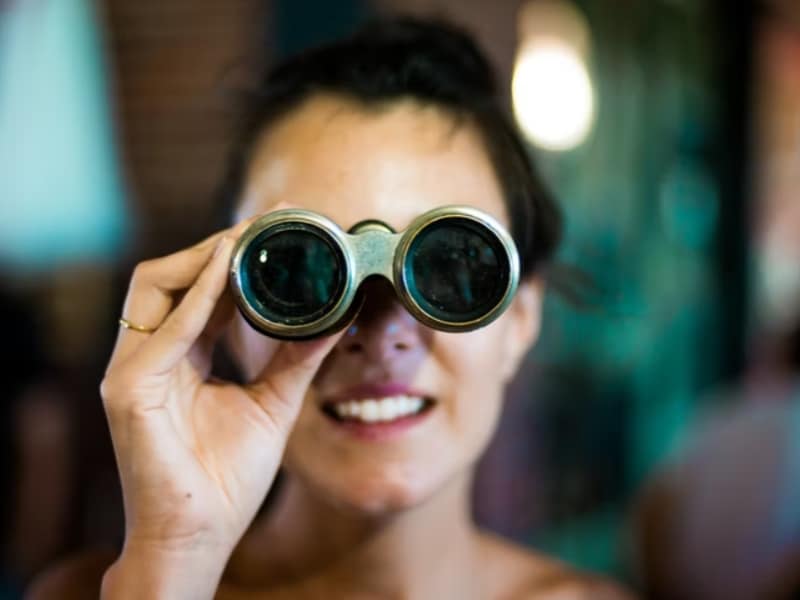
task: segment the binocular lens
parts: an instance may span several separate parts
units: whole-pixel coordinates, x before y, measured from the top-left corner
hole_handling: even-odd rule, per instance
[[[507,291],[510,269],[507,253],[501,243],[490,231],[471,220],[462,218],[449,218],[434,222],[420,232],[409,247],[407,269],[407,282],[409,293],[424,310],[436,318],[453,323],[464,323],[483,317],[502,301]]]
[[[384,277],[391,282],[401,303],[420,323],[444,331],[468,331],[491,322],[507,308],[517,287],[519,275],[519,258],[512,238],[491,216],[467,206],[443,206],[424,213],[412,221],[404,231],[396,232],[388,224],[375,220],[360,221],[346,232],[324,215],[302,209],[285,209],[266,214],[255,221],[239,240],[232,256],[229,275],[235,299],[245,319],[257,330],[280,339],[309,339],[338,330],[354,318],[365,300],[361,284],[371,277]]]
[[[288,325],[299,325],[312,322],[329,312],[340,298],[345,286],[344,257],[338,246],[321,229],[300,223],[290,223],[267,229],[250,244],[242,258],[242,291],[255,310],[271,321]]]

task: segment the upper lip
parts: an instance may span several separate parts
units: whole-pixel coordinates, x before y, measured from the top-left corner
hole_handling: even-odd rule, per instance
[[[371,399],[401,395],[414,396],[432,400],[432,396],[420,390],[399,382],[389,382],[387,383],[366,383],[360,384],[343,389],[334,394],[329,395],[324,398],[324,403],[334,403],[352,400]]]

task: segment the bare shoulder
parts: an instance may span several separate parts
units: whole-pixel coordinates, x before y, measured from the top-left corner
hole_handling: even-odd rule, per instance
[[[482,532],[481,537],[481,544],[487,570],[491,595],[499,600],[634,600],[635,596],[621,586],[603,577],[580,572],[560,561],[549,558],[493,534]]]
[[[25,600],[96,600],[100,595],[100,587],[104,573],[117,557],[117,552],[110,548],[99,548],[85,551],[59,561],[36,576],[27,588],[25,595]]]

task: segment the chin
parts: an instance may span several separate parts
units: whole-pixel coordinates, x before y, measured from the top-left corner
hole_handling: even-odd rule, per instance
[[[359,490],[355,493],[349,493],[343,499],[340,495],[337,499],[342,507],[346,508],[350,512],[361,514],[370,517],[385,517],[408,511],[424,503],[426,496],[413,494],[403,489],[389,489],[385,487],[381,489],[367,489]]]
[[[321,500],[334,505],[349,512],[375,517],[383,517],[410,510],[425,503],[447,485],[447,479],[439,469],[432,469],[430,464],[423,469],[413,467],[407,464],[389,463],[385,464],[353,465],[346,470],[333,466],[323,471],[324,462],[320,461],[314,471],[303,473],[295,472]]]

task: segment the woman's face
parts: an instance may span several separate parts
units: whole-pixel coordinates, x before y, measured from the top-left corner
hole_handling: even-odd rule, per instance
[[[504,387],[538,333],[541,287],[534,281],[524,282],[510,308],[491,325],[469,333],[445,333],[422,326],[405,311],[387,282],[370,280],[367,284],[365,305],[356,321],[325,361],[307,395],[283,459],[286,470],[322,498],[359,511],[382,514],[418,505],[459,475],[466,474],[487,445],[500,412]],[[474,205],[509,226],[501,189],[477,131],[438,109],[403,100],[379,109],[368,109],[337,96],[315,96],[272,126],[257,145],[249,167],[237,220],[269,211],[281,202],[322,213],[346,230],[359,221],[378,218],[400,232],[419,214],[446,204]],[[271,343],[237,316],[228,342],[247,376],[254,377],[268,360]],[[420,406],[425,401],[421,413],[392,417]],[[338,410],[351,413],[342,420],[332,416]],[[376,416],[387,421],[374,423]]]

